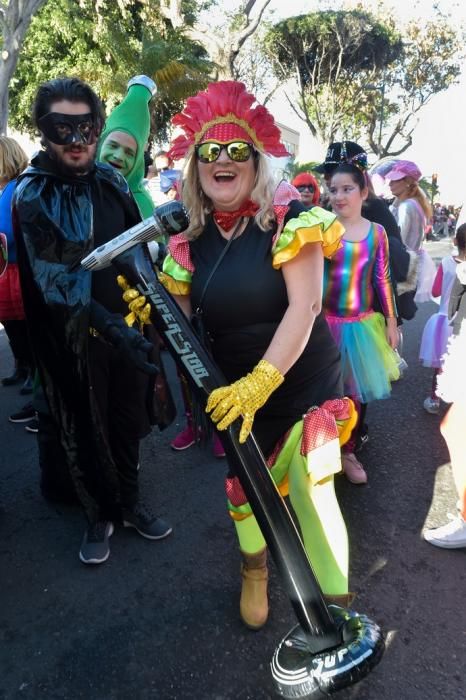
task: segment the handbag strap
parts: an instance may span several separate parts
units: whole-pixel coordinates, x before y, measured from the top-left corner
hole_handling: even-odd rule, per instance
[[[228,240],[226,244],[213,267],[207,279],[203,288],[199,302],[196,309],[196,313],[200,313],[202,310],[201,306],[203,301],[205,297],[206,291],[212,279],[220,264],[224,258],[232,242],[237,235],[243,222],[244,222],[244,216],[238,222],[235,227],[231,236]]]

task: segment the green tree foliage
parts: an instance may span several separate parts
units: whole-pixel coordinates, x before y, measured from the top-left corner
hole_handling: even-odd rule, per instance
[[[0,64],[0,134],[6,133],[8,119],[9,95],[9,85],[16,68],[20,52],[32,18],[46,0],[0,0],[0,31],[1,41]]]
[[[371,81],[394,60],[402,47],[401,38],[392,25],[380,22],[369,13],[361,10],[317,12],[284,20],[270,29],[266,38],[266,48],[275,74],[283,80],[292,80],[298,89],[298,104],[290,98],[290,105],[307,124],[312,134],[328,143],[342,127],[346,115],[354,106],[355,93],[354,85],[357,80]]]
[[[417,114],[433,95],[448,88],[460,73],[460,47],[462,39],[457,29],[449,25],[444,17],[428,23],[413,22],[402,34],[397,30],[396,18],[387,13],[379,18],[359,7],[355,10],[317,12],[287,19],[271,27],[267,34],[265,47],[275,75],[297,90],[297,99],[287,94],[291,107],[308,126],[312,134],[325,144],[344,138],[362,142],[380,157],[400,154],[411,145],[413,131],[417,123]]]
[[[300,173],[304,172],[308,172],[312,173],[315,178],[320,182],[321,178],[319,173],[314,172],[314,168],[320,164],[320,161],[312,161],[299,163],[294,161],[291,161],[289,170],[291,179],[295,177]]]
[[[229,0],[228,4],[219,0],[211,0],[210,2],[198,3],[198,9],[209,10],[215,8],[220,9],[222,13],[206,12],[200,15],[189,25],[187,3],[182,0],[160,0],[160,9],[166,20],[170,22],[173,28],[183,28],[186,36],[203,46],[215,67],[213,75],[214,80],[238,79],[239,75],[238,64],[239,57],[245,44],[255,34],[261,23],[266,9],[271,0]]]
[[[179,110],[187,97],[206,85],[212,66],[201,47],[185,37],[182,29],[175,29],[158,14],[158,3],[151,0],[136,2],[128,0],[100,0],[96,3],[91,0],[56,0],[46,4],[32,21],[10,89],[10,123],[18,129],[32,132],[33,128],[30,118],[31,106],[36,89],[41,82],[62,75],[75,75],[90,83],[100,95],[109,111],[125,94],[127,79],[138,74],[147,74],[157,82],[158,91],[151,104],[154,137],[159,141],[164,141],[169,120],[174,113]],[[189,11],[194,15],[195,3],[187,3]]]
[[[428,178],[424,177],[418,182],[420,186],[432,204],[434,203],[435,197],[439,194],[439,189],[437,183],[432,181],[432,177]]]
[[[158,85],[158,94],[151,102],[153,134],[156,141],[165,142],[171,116],[182,108],[186,98],[206,86],[209,79],[239,78],[241,73],[237,66],[244,44],[249,41],[261,23],[264,12],[271,0],[236,0],[229,5],[227,13],[221,0],[52,0],[34,18],[10,87],[11,125],[21,130],[31,131],[30,110],[35,91],[40,83],[58,75],[77,75],[93,85],[110,110],[124,94],[128,77],[143,73],[151,76]],[[25,4],[25,0],[7,0],[13,2]],[[45,0],[27,0],[41,3]]]
[[[369,71],[382,68],[393,60],[400,47],[400,38],[388,27],[383,25],[367,12],[359,10],[318,12],[286,19],[270,30],[269,39],[274,58],[281,69],[291,75],[297,71],[303,84],[310,87],[314,84],[317,70],[320,81],[324,82],[339,76],[343,71],[348,77],[360,71]]]

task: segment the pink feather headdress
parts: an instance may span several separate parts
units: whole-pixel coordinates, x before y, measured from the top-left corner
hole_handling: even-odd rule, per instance
[[[252,106],[256,101],[255,97],[246,91],[246,87],[243,83],[234,81],[221,81],[207,85],[207,89],[188,99],[183,111],[173,117],[172,124],[182,129],[184,133],[176,137],[172,142],[169,155],[174,160],[184,157],[191,146],[210,140],[214,140],[226,143],[234,139],[250,141],[258,151],[275,156],[285,156],[289,155],[280,140],[281,133],[269,111],[263,105]]]

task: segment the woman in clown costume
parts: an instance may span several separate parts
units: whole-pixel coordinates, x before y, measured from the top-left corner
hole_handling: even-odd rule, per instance
[[[346,529],[334,492],[333,476],[341,470],[339,440],[343,442],[357,421],[351,401],[343,397],[339,354],[321,311],[323,259],[338,249],[343,230],[333,214],[316,207],[306,212],[295,189],[283,181],[276,189],[268,168],[268,155],[286,156],[277,126],[269,112],[238,82],[227,81],[210,84],[206,90],[189,99],[183,112],[172,120],[182,133],[173,141],[170,154],[175,159],[186,158],[182,197],[192,220],[187,231],[171,239],[161,279],[189,317],[193,310],[200,314],[209,337],[213,357],[230,384],[212,392],[206,408],[220,431],[238,417],[243,421],[239,441],[244,442],[252,428],[281,493],[287,494],[300,524],[303,541],[325,596],[348,604],[348,546]],[[241,618],[249,628],[260,629],[268,617],[266,543],[237,478],[231,471],[226,480],[229,511],[234,522],[242,556]]]

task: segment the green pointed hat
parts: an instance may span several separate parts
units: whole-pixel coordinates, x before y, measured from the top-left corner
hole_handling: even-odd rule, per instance
[[[137,144],[137,152],[135,162],[133,167],[126,177],[130,189],[138,205],[142,217],[146,218],[151,215],[155,207],[150,196],[143,183],[144,173],[144,149],[150,133],[150,122],[149,103],[156,90],[156,86],[153,80],[143,74],[132,78],[128,83],[126,96],[122,101],[111,113],[106,121],[104,129],[99,140],[98,155],[99,160],[103,143],[110,134],[115,131],[122,131],[132,136]]]

